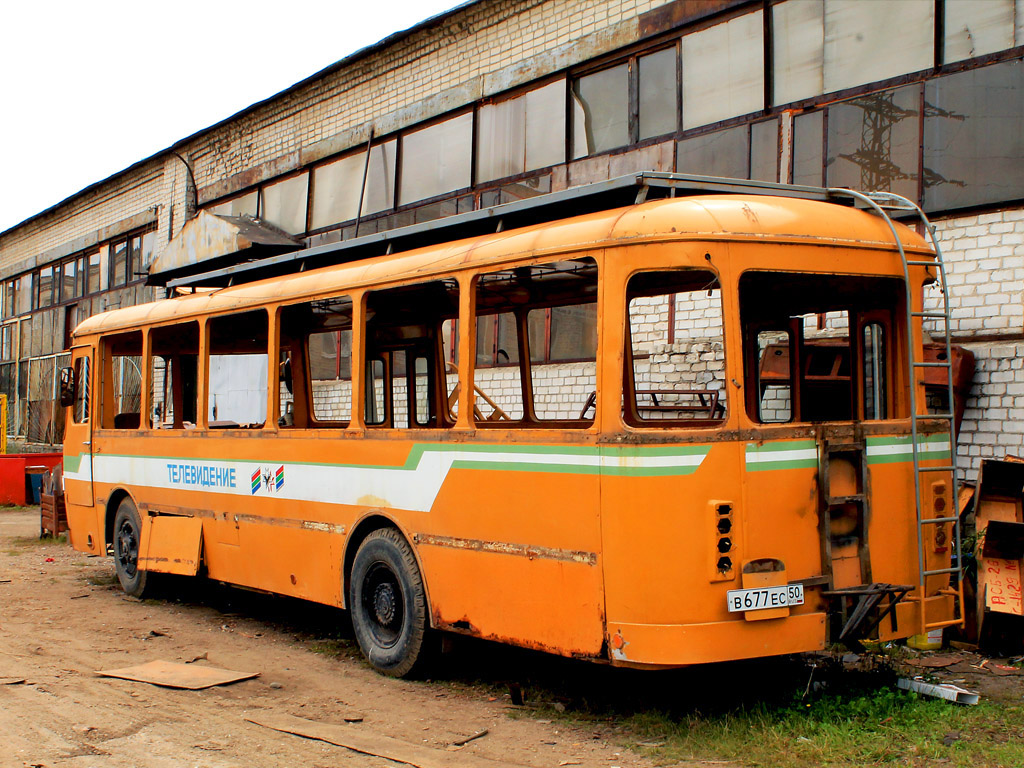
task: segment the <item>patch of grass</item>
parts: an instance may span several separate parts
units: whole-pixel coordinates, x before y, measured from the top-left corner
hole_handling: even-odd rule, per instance
[[[344,638],[321,638],[310,643],[309,648],[312,652],[334,658],[350,658],[358,655],[358,650],[353,640]]]
[[[1024,707],[1005,707],[985,702],[970,708],[899,691],[878,675],[863,676],[847,673],[833,680],[828,693],[811,698],[797,694],[781,705],[757,704],[710,716],[696,712],[681,718],[665,712],[638,712],[625,723],[642,740],[665,744],[644,750],[660,760],[726,760],[749,766],[769,766],[780,768],[816,768],[820,766],[950,765],[976,768],[1024,765]]]

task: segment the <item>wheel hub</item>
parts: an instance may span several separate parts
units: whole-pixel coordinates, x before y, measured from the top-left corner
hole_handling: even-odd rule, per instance
[[[392,585],[388,583],[378,584],[374,592],[373,603],[377,621],[384,626],[390,625],[394,620],[396,613],[396,600],[395,591]]]

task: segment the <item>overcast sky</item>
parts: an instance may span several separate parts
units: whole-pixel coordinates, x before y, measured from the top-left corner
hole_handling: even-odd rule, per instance
[[[11,0],[0,11],[0,231],[4,231],[86,187],[285,88],[357,50],[459,4],[461,0],[180,0],[168,3],[145,0]]]

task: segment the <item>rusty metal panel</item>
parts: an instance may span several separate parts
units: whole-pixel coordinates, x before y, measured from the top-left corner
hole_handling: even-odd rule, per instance
[[[139,560],[140,568],[151,571],[183,575],[197,575],[201,557],[202,537],[202,518],[164,515],[158,514],[149,518],[148,533],[140,547]]]

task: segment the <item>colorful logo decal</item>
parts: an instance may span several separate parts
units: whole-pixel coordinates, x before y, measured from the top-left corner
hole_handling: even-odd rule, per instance
[[[284,466],[282,465],[275,470],[271,467],[257,467],[254,471],[251,477],[251,494],[254,495],[262,489],[268,493],[279,492],[283,488],[285,481]]]

